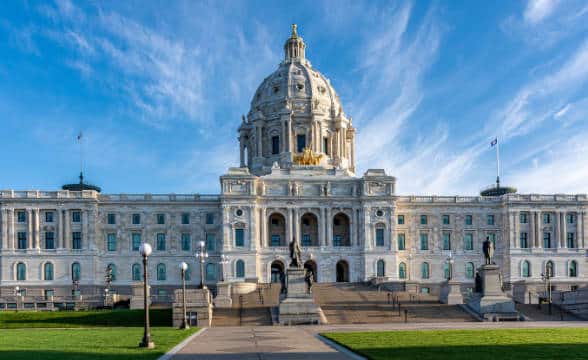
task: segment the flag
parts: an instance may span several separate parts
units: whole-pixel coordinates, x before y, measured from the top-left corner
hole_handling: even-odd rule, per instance
[[[497,145],[497,139],[496,137],[493,141],[492,139],[491,146],[492,147],[494,146]]]
[[[83,136],[82,132],[80,132],[77,137],[77,139],[79,142],[82,138],[82,134]]]

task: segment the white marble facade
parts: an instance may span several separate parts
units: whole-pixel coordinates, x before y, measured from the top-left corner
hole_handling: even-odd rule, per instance
[[[395,178],[380,170],[369,170],[361,177],[355,177],[354,132],[351,119],[344,114],[338,97],[327,79],[312,67],[305,57],[305,44],[295,31],[286,42],[284,60],[275,72],[263,81],[253,98],[250,112],[243,118],[239,131],[241,163],[221,177],[221,195],[109,195],[90,191],[0,191],[0,295],[12,295],[16,285],[27,290],[27,294],[42,294],[44,290],[54,290],[56,295],[70,293],[73,281],[72,264],[79,264],[81,293],[98,294],[104,289],[106,266],[115,264],[113,288],[120,293],[130,293],[131,285],[139,280],[133,270],[141,260],[136,247],[142,240],[151,243],[154,249],[149,268],[155,293],[170,292],[180,284],[179,262],[190,263],[190,284],[200,282],[200,269],[194,257],[199,241],[206,241],[210,256],[205,267],[207,283],[214,283],[220,279],[219,256],[225,254],[230,258],[223,271],[225,280],[267,282],[288,264],[288,243],[293,239],[301,243],[304,261],[314,269],[319,282],[379,280],[390,282],[401,288],[406,284],[416,284],[421,291],[437,292],[445,276],[445,268],[450,252],[454,260],[454,278],[472,287],[474,270],[482,263],[481,244],[488,235],[496,240],[496,262],[501,266],[504,281],[516,294],[543,287],[541,276],[549,265],[553,270],[553,286],[564,290],[587,284],[586,255],[586,214],[588,199],[586,195],[535,195],[509,194],[497,197],[429,196],[402,196],[395,193]],[[296,165],[294,158],[302,144],[321,157],[316,166]]]

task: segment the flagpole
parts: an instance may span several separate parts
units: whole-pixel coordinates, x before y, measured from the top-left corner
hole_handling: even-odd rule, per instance
[[[500,178],[499,180],[500,174],[500,167],[499,148],[499,143],[500,142],[496,141],[496,154],[497,178],[496,180],[497,186],[498,189],[500,186]]]
[[[80,184],[84,183],[83,182],[83,148],[82,139],[83,135],[81,131],[80,132],[77,138],[80,148]]]

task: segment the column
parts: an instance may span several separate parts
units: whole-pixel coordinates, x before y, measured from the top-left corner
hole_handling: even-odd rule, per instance
[[[230,210],[229,206],[223,204],[222,209],[222,215],[221,220],[222,218],[223,240],[223,251],[225,251],[230,250],[232,246],[231,235],[231,226],[229,221],[230,217]]]
[[[280,151],[282,152],[286,152],[287,146],[286,147],[287,142],[286,131],[286,123],[285,121],[281,121],[281,134]]]
[[[63,243],[63,248],[68,249],[70,249],[72,244],[71,243],[71,236],[72,236],[70,228],[71,223],[70,220],[70,214],[69,209],[65,209],[67,210],[63,210],[64,223],[63,226],[64,230]]]
[[[56,246],[54,246],[58,249],[63,247],[62,242],[63,233],[62,224],[62,214],[61,209],[57,208],[55,213],[56,217],[55,219],[56,223],[56,235],[55,233],[56,239]]]
[[[39,249],[40,249],[40,209],[37,208],[33,210],[34,224],[34,248]]]
[[[353,208],[352,207],[351,212],[349,219],[350,223],[349,228],[349,236],[350,246],[355,246],[356,244],[355,236],[356,230],[355,232],[356,225],[355,216]]]
[[[393,245],[396,240],[394,236],[395,232],[394,230],[395,228],[394,216],[393,215],[392,209],[390,209],[389,214],[389,228],[387,232],[387,233],[389,237],[389,249],[390,251],[394,251],[394,247]],[[456,240],[451,239],[454,241]]]
[[[7,209],[2,208],[0,213],[1,219],[1,242],[1,248],[3,249],[7,249],[8,247],[8,223],[8,214]]]
[[[519,243],[520,235],[520,211],[516,211],[515,213],[514,211],[514,220],[513,224],[514,230],[513,248],[519,248],[520,246],[520,241]]]
[[[262,127],[258,125],[257,130],[257,152],[259,157],[261,157],[263,156],[263,152],[262,143],[263,145],[262,136]]]
[[[240,146],[240,167],[244,167],[245,166],[244,155],[244,146],[242,137],[239,138]]]
[[[33,248],[33,214],[32,209],[28,208],[27,210],[26,208],[26,213],[27,219],[26,217],[27,223],[27,248],[29,249]]]
[[[286,221],[285,227],[286,229],[286,236],[285,243],[287,247],[292,239],[292,208],[287,208]]]
[[[82,208],[81,213],[82,219],[82,244],[81,248],[84,249],[88,249],[89,247],[88,224],[88,210],[83,210]]]
[[[294,236],[298,244],[301,245],[302,241],[301,242],[300,223],[299,208],[294,208],[293,211],[293,221],[292,223]]]
[[[542,240],[543,238],[541,228],[542,228],[541,223],[542,225],[542,213],[543,212],[539,211],[536,214],[536,220],[535,224],[536,228],[535,230],[536,234],[535,239],[536,237],[537,247],[542,248],[543,246]]]
[[[566,217],[566,213],[565,211],[561,213],[560,228],[561,226],[561,247],[563,248],[567,248],[567,228]]]
[[[536,248],[535,235],[535,217],[536,213],[533,211],[529,213],[529,238],[530,244],[532,248]]]
[[[326,217],[325,212],[325,208],[321,207],[320,209],[319,228],[319,244],[321,247],[325,246],[325,240],[326,236],[325,231]]]
[[[9,209],[8,212],[8,227],[9,225],[8,232],[9,244],[10,244],[9,248],[14,250],[16,248],[15,237],[15,223],[14,225],[15,219],[14,221],[15,215],[15,210],[13,209]]]
[[[249,243],[250,241],[250,250],[256,251],[258,247],[258,241],[257,243],[258,236],[256,236],[258,232],[261,233],[258,229],[261,219],[259,216],[259,212],[253,207],[251,207],[248,213],[250,228]]]
[[[370,216],[369,208],[365,207],[363,209],[363,214],[364,222],[363,220],[364,228],[364,248],[368,249],[372,249],[373,246],[372,241],[372,226],[370,223],[369,215]]]
[[[326,217],[325,221],[326,231],[326,239],[325,246],[332,246],[333,236],[332,229],[333,231],[332,222],[332,209],[328,207],[327,209],[326,207]]]
[[[258,212],[259,216],[259,243],[261,248],[263,248],[267,247],[266,241],[265,230],[266,226],[265,225],[265,210],[264,208],[260,208]]]
[[[555,211],[554,214],[554,223],[553,240],[552,238],[553,243],[552,246],[556,248],[560,248],[560,239],[561,233],[560,222],[560,218],[561,212],[559,211]]]
[[[577,224],[579,227],[577,232],[581,239],[581,240],[582,241],[578,240],[578,247],[585,248],[585,233],[584,229],[585,225],[584,221],[585,219],[585,213],[586,212],[582,211],[578,213],[579,224]]]

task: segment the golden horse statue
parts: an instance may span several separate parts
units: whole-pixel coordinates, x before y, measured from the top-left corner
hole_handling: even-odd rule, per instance
[[[314,154],[310,148],[304,148],[302,152],[298,155],[294,155],[294,162],[298,165],[319,165],[321,160],[323,156],[322,154]]]

